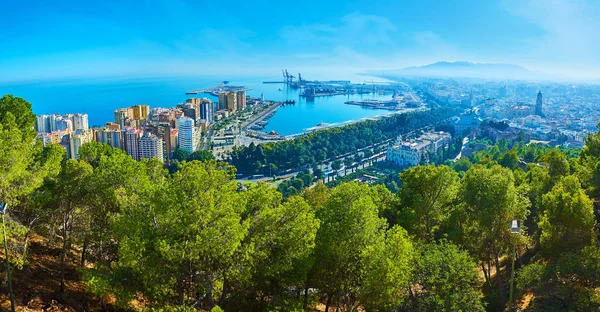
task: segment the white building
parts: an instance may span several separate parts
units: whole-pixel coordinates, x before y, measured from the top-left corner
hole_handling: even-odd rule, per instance
[[[388,148],[386,155],[388,161],[392,162],[398,166],[404,168],[418,165],[423,161],[427,162],[428,161],[427,157],[429,153],[435,153],[448,146],[451,140],[451,135],[444,132],[433,132],[431,133],[427,133],[418,138],[410,140],[404,141],[399,137],[395,144]]]
[[[71,119],[66,119],[59,116],[60,117],[55,118],[55,121],[54,126],[52,131],[73,131],[73,124]]]
[[[88,119],[88,115],[86,114],[81,114],[77,114],[71,115],[72,124],[74,130],[88,130],[89,128]]]
[[[186,117],[181,117],[177,119],[178,138],[178,142],[179,148],[186,151],[190,153],[194,152],[196,149],[196,130],[194,124],[194,120],[190,118]]]
[[[163,148],[163,140],[150,133],[146,132],[139,140],[139,144],[140,158],[145,158],[150,159],[155,158],[164,163]]]
[[[50,115],[39,115],[41,116],[37,116],[35,127],[36,131],[40,133],[50,133],[52,130],[52,126],[50,123]]]

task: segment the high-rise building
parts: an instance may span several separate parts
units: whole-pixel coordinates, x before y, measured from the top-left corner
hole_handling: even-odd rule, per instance
[[[130,155],[133,159],[138,160],[140,159],[139,146],[139,141],[144,131],[134,128],[127,127],[123,129],[123,145],[124,149],[128,155]]]
[[[238,105],[237,104],[237,94],[234,92],[228,92],[227,95],[227,109],[235,113],[237,110]]]
[[[104,143],[110,145],[111,147],[123,149],[122,140],[122,135],[121,131],[117,129],[117,130],[106,128],[105,129],[101,129],[96,131],[95,138],[97,142]]]
[[[178,142],[179,148],[186,151],[191,153],[195,151],[196,139],[196,132],[194,122],[191,118],[186,117],[182,117],[177,120],[178,136]]]
[[[51,115],[41,115],[37,117],[35,125],[35,129],[40,133],[48,133],[52,132],[52,129],[53,125],[51,125]]]
[[[72,121],[73,129],[74,130],[88,130],[89,128],[88,119],[88,115],[86,114],[75,114],[70,116]]]
[[[79,159],[79,150],[82,145],[91,141],[92,141],[92,134],[90,130],[78,130],[70,134],[69,139],[70,144],[69,153],[69,157],[72,159]]]
[[[178,107],[182,109],[185,116],[190,118],[194,120],[195,121],[199,119],[200,117],[200,113],[199,106],[191,103],[186,103],[179,106]]]
[[[200,104],[202,100],[199,98],[191,98],[186,100],[186,103],[189,103],[194,105],[198,105]]]
[[[164,163],[163,146],[163,140],[159,138],[155,135],[147,132],[139,139],[139,155],[140,159],[145,158],[150,159],[155,158]]]
[[[200,113],[200,119],[204,119],[205,120],[209,123],[213,122],[214,119],[213,104],[209,99],[202,99],[202,102],[199,103]]]
[[[128,109],[124,108],[122,108],[114,111],[114,117],[115,123],[119,124],[119,125],[122,129],[125,125],[125,122],[128,116]]]
[[[227,100],[228,100],[227,93],[219,93],[218,111],[219,110],[227,109],[228,105]]]
[[[537,98],[535,108],[535,114],[539,116],[543,116],[543,97],[541,91],[542,90],[540,90],[537,95]]]
[[[53,131],[72,131],[73,129],[73,123],[71,119],[61,118],[60,119],[56,118],[55,119],[55,126],[53,127]]]
[[[131,106],[129,109],[129,115],[128,117],[134,120],[143,120],[148,118],[149,110],[150,110],[148,105],[141,104],[139,105]]]
[[[246,91],[242,91],[244,90],[237,92],[236,100],[237,102],[237,109],[239,110],[243,110],[246,106]]]
[[[148,119],[150,111],[150,106],[141,104],[140,105],[130,106],[132,107],[118,109],[114,111],[114,115],[115,123],[119,124],[122,128],[126,126],[132,126],[136,127],[142,124],[138,121]]]

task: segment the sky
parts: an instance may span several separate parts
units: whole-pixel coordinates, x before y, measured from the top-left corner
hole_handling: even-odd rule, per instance
[[[44,0],[0,0],[0,81],[10,81],[80,77],[208,75],[265,75],[280,72],[283,67],[293,72],[350,72],[392,69],[429,64],[438,61],[467,61],[485,63],[508,63],[551,74],[584,79],[600,79],[600,41],[596,32],[600,27],[600,0],[504,0],[408,1],[348,0],[256,1],[120,0],[87,1],[73,0],[50,1]]]

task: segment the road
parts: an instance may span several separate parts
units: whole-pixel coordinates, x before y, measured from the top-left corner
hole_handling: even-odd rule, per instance
[[[341,169],[336,172],[331,168],[331,164],[327,165],[328,166],[322,165],[318,167],[325,172],[334,171],[335,173],[331,175],[334,179],[340,176],[342,177],[353,172],[353,168],[358,169],[363,169],[372,165],[377,162],[384,161],[386,158],[385,152],[381,152],[369,158],[364,158],[360,161],[355,163],[346,170],[345,165],[343,165]],[[302,171],[295,171],[288,173],[276,177],[280,179],[270,184],[276,187],[284,181],[292,178],[299,174]],[[251,182],[255,183],[260,182],[264,182],[266,183],[272,181],[272,178],[268,177],[264,177],[259,179],[250,179],[247,177],[243,178],[235,179],[239,182]],[[339,160],[343,163],[345,157],[335,159]],[[307,169],[312,173],[312,168]]]

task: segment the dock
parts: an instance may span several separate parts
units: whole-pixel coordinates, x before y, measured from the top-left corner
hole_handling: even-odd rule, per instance
[[[252,90],[244,86],[234,86],[228,85],[230,81],[223,81],[214,87],[191,90],[184,93],[189,95],[194,94],[200,94],[198,93],[210,94],[214,96],[218,96],[221,93],[232,92],[247,91]]]

